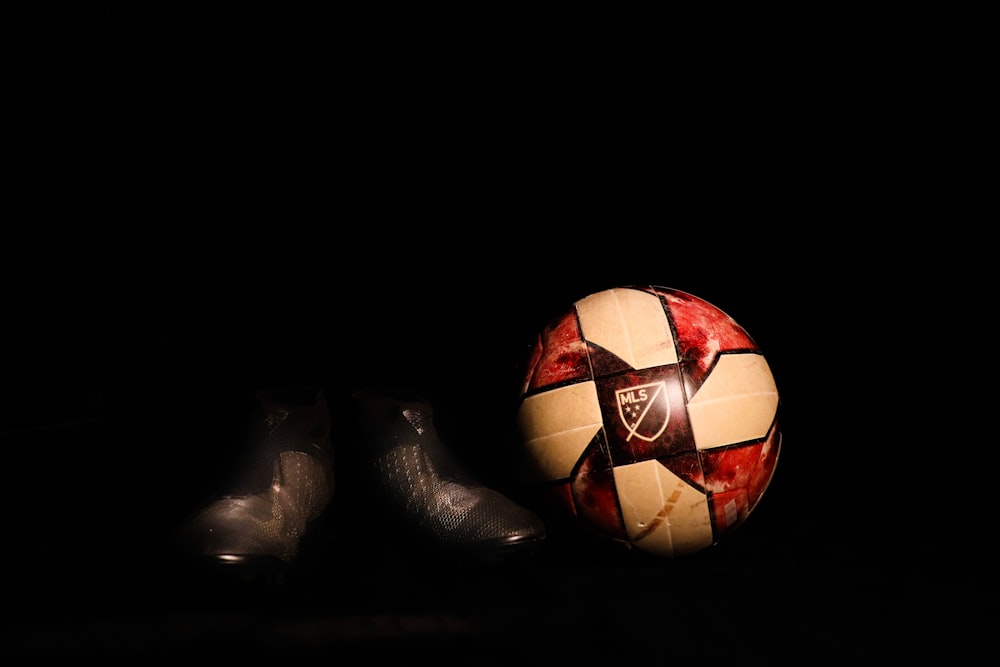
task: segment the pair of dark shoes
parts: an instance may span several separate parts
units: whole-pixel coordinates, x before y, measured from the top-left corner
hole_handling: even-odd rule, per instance
[[[353,393],[344,426],[334,435],[323,390],[309,388],[260,391],[244,461],[235,466],[236,477],[226,490],[184,522],[173,537],[179,557],[205,571],[225,571],[248,579],[274,576],[299,557],[307,535],[314,530],[341,492],[337,479],[346,478],[349,497],[379,530],[410,550],[496,559],[508,554],[529,552],[546,538],[545,525],[536,514],[468,473],[447,450],[435,426],[432,406],[420,396],[406,390],[370,388]],[[334,468],[336,443],[337,475]]]

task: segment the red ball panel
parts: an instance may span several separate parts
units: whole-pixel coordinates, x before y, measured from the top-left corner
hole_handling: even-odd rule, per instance
[[[588,458],[574,476],[571,485],[572,496],[576,513],[580,519],[593,530],[612,538],[623,540],[628,536],[622,523],[620,505],[612,469],[603,464],[593,465],[594,461]]]
[[[587,379],[591,376],[587,345],[583,338],[574,312],[569,312],[546,328],[540,335],[529,362],[529,373],[524,386],[526,392],[548,386]]]
[[[665,300],[676,334],[676,344],[680,361],[686,376],[699,387],[721,353],[739,351],[757,351],[757,346],[744,329],[727,315],[712,305],[692,295],[672,290],[656,289],[652,290]]]

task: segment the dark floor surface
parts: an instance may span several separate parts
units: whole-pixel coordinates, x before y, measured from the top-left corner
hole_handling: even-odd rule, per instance
[[[586,539],[567,526],[553,526],[546,544],[534,554],[498,564],[455,563],[408,551],[372,526],[358,531],[356,508],[337,501],[303,547],[301,558],[277,583],[211,587],[176,569],[162,549],[164,535],[197,498],[213,465],[198,465],[199,431],[187,423],[156,428],[104,428],[97,426],[6,435],[16,446],[6,488],[8,585],[2,647],[7,654],[276,657],[303,654],[329,659],[427,658],[453,664],[547,664],[559,658],[599,665],[611,659],[647,658],[661,665],[684,661],[767,664],[786,659],[876,662],[941,657],[954,661],[985,648],[1000,616],[987,560],[974,542],[970,513],[955,511],[972,500],[931,480],[909,480],[890,494],[859,477],[808,478],[799,469],[781,466],[766,496],[747,522],[725,542],[685,559],[664,560]],[[897,520],[892,531],[872,518],[871,503],[896,503]],[[925,499],[947,499],[916,507],[898,500],[918,488]]]

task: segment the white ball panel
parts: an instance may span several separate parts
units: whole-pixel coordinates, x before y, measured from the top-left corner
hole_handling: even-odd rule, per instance
[[[697,448],[702,450],[762,438],[768,433],[778,407],[779,397],[773,377],[764,357],[758,354],[734,354],[722,356],[704,384],[688,404],[689,417]]]
[[[566,431],[524,442],[526,452],[532,462],[533,470],[526,473],[530,481],[550,481],[568,478],[581,455],[601,426],[589,425],[578,429]]]
[[[553,389],[536,395],[524,397],[517,416],[519,430],[522,436],[527,455],[535,467],[535,474],[547,480],[564,479],[568,477],[576,463],[594,436],[603,425],[603,419],[594,382],[584,382]]]
[[[696,551],[713,544],[713,533],[707,497],[691,486],[655,460],[614,467],[613,471],[628,538],[639,548],[652,553],[669,556]]]
[[[618,288],[597,293],[578,301],[576,305],[579,322],[585,339],[612,352],[636,369],[641,369],[677,363],[677,355],[672,334],[662,304],[657,296],[640,290]]]

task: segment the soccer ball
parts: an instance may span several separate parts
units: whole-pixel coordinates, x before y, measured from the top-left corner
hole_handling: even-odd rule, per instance
[[[579,300],[542,330],[530,353],[517,411],[517,460],[524,480],[574,524],[582,524],[590,533],[657,556],[680,557],[704,550],[744,522],[763,496],[773,476],[780,451],[779,396],[768,362],[747,332],[722,310],[689,293],[657,286],[625,286],[594,293]]]

